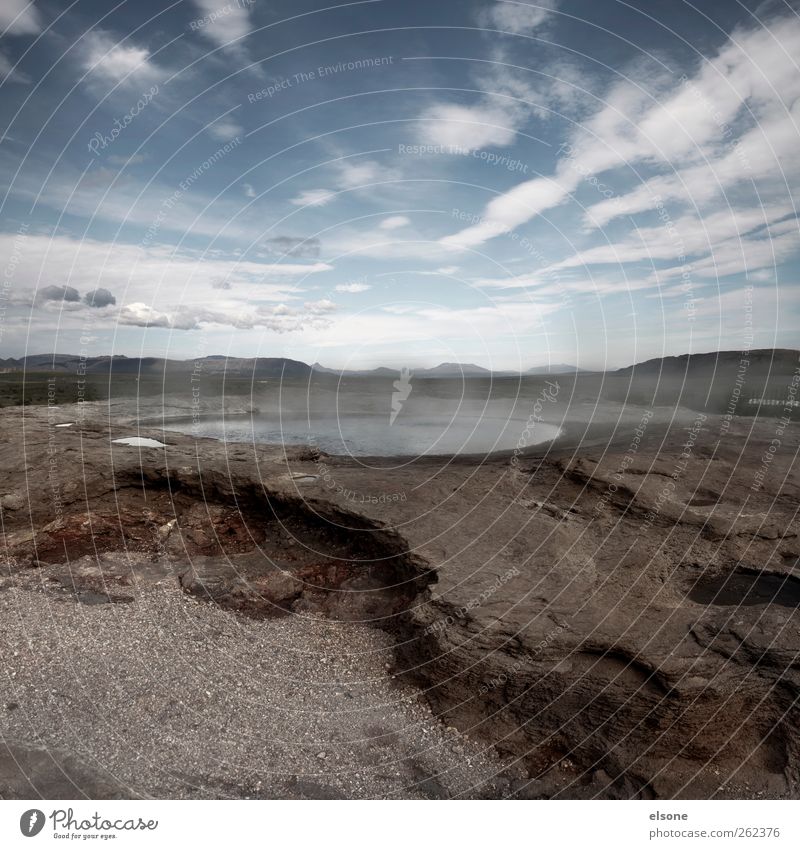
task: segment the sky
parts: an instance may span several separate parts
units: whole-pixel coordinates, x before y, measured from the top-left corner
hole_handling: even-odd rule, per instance
[[[371,0],[339,4],[299,0],[146,0],[0,1],[0,358],[49,352],[193,358],[209,355],[289,357],[334,368],[423,367],[446,361],[514,371],[554,362],[606,369],[668,354],[763,347],[800,347],[800,231],[793,197],[800,183],[800,1],[638,0],[502,0]]]

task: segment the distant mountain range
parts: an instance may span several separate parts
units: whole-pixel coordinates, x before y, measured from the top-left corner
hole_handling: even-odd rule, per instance
[[[687,354],[650,359],[615,371],[620,375],[629,374],[638,377],[653,376],[670,377],[690,374],[694,377],[711,376],[718,372],[741,367],[744,372],[792,373],[799,364],[798,359],[800,352],[792,349],[774,348],[776,349],[754,349],[746,352],[740,351],[720,351],[697,354]]]
[[[147,375],[191,373],[195,370],[202,374],[268,377],[301,377],[311,375],[311,367],[302,362],[285,358],[229,358],[222,355],[215,355],[189,360],[176,360],[152,357],[101,356],[97,357],[82,357],[75,355],[43,354],[14,359],[0,360],[0,369],[7,371],[41,371],[61,373],[66,372],[92,374],[124,374]]]
[[[191,374],[194,370],[203,375],[224,375],[258,378],[307,378],[315,374],[339,377],[397,378],[400,369],[381,367],[368,370],[340,370],[327,368],[318,363],[311,365],[296,360],[278,357],[241,358],[212,355],[192,360],[176,360],[153,357],[100,356],[91,357],[63,354],[41,354],[17,358],[0,359],[0,372],[28,371],[83,374],[109,374],[146,376]],[[745,353],[738,351],[724,351],[656,358],[606,373],[624,378],[664,381],[682,380],[686,377],[716,379],[722,373],[735,372],[746,357],[748,376],[751,380],[756,375],[792,374],[799,364],[797,351],[790,349],[755,349]],[[491,371],[476,364],[445,362],[431,368],[410,370],[412,378],[441,379],[520,377],[520,372],[504,371]],[[534,367],[521,374],[527,376],[554,374],[590,374],[573,365],[559,363]]]
[[[374,377],[397,378],[400,369],[381,367],[368,370],[341,370],[327,368],[316,362],[312,365],[286,358],[241,358],[213,355],[191,360],[175,360],[152,357],[101,356],[93,357],[59,354],[40,354],[18,358],[0,359],[0,371],[19,371],[80,372],[88,374],[128,374],[145,375],[190,373],[195,370],[203,374],[228,374],[234,376],[275,377],[307,377],[314,373],[346,377]],[[492,371],[471,363],[465,364],[446,362],[431,368],[410,370],[413,378],[483,378],[518,376],[518,371]],[[528,374],[577,372],[575,366],[559,365],[538,367],[530,370]]]
[[[585,371],[573,365],[559,363],[534,367],[529,370],[525,373],[529,375],[550,374],[559,374],[576,373]]]
[[[444,378],[473,377],[486,377],[519,374],[515,372],[494,372],[474,364],[463,364],[446,362],[434,367],[425,369],[410,369],[413,377],[435,378],[440,377]],[[332,374],[351,377],[375,377],[388,376],[395,377],[399,374],[399,370],[385,367],[380,367],[369,370],[339,370],[326,368],[315,362],[311,368],[317,373]]]

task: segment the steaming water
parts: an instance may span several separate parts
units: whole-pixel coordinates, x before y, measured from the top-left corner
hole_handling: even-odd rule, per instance
[[[232,416],[208,418],[195,422],[171,422],[169,427],[197,436],[218,438],[228,442],[247,442],[289,444],[312,444],[328,454],[360,456],[414,456],[463,453],[482,454],[545,443],[555,438],[560,430],[556,425],[538,422],[531,428],[527,417],[492,416],[460,413],[455,417],[444,415],[417,416],[413,418],[400,416],[391,425],[388,415],[363,412],[340,414],[325,414]]]

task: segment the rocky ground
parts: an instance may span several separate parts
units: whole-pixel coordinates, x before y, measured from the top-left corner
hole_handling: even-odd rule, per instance
[[[684,410],[576,410],[559,442],[535,455],[386,463],[327,457],[311,449],[222,444],[149,428],[139,434],[166,442],[165,448],[139,448],[111,443],[135,432],[100,406],[76,409],[18,408],[0,411],[4,567],[0,579],[0,647],[5,675],[0,691],[0,726],[7,750],[0,760],[0,796],[351,797],[797,797],[800,588],[796,425],[774,419],[725,421]]]
[[[110,795],[173,798],[414,798],[495,797],[511,787],[497,752],[438,721],[413,688],[393,676],[392,640],[384,632],[364,625],[293,616],[259,622],[185,596],[172,581],[132,593],[133,601],[106,603],[53,589],[45,576],[29,573],[0,595],[0,633],[10,679],[4,688],[3,731],[20,766],[13,766],[7,756],[0,771],[3,795]]]

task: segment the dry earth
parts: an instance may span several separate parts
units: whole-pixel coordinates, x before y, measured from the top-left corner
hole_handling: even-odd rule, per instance
[[[110,442],[133,433],[122,414],[87,405],[85,409],[14,408],[0,412],[0,439],[3,572],[0,576],[0,644],[4,675],[0,691],[0,796],[339,797],[749,798],[798,796],[800,593],[796,424],[780,430],[779,420],[736,419],[731,425],[690,412],[626,410],[623,416],[594,408],[591,426],[577,413],[548,451],[513,458],[357,462],[301,448],[228,445],[148,428],[138,435],[163,440],[166,448],[136,448]]]

